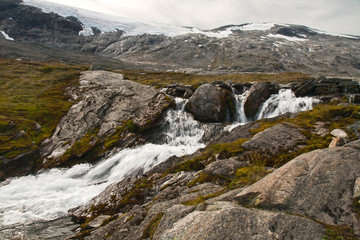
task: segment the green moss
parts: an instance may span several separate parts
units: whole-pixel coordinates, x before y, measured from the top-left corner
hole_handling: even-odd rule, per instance
[[[216,175],[202,172],[194,179],[187,184],[187,187],[193,187],[193,186],[207,182],[211,182],[219,184],[224,184],[228,182],[230,180],[225,177],[220,175]]]
[[[149,239],[147,238],[153,239],[153,237],[162,218],[164,214],[163,212],[161,213],[159,213],[151,219],[149,223],[145,228],[143,232],[142,239]]]
[[[181,204],[188,206],[191,206],[198,205],[205,202],[206,200],[217,197],[225,193],[227,191],[225,188],[221,190],[207,195],[201,195],[194,199],[193,199],[186,201],[181,202]]]
[[[233,180],[229,183],[228,188],[233,189],[250,185],[258,181],[265,176],[271,172],[272,171],[267,171],[265,167],[264,166],[250,165],[251,166],[244,167],[237,169],[236,174],[236,175]]]
[[[351,228],[345,225],[339,226],[327,225],[323,224],[326,228],[326,232],[324,236],[321,238],[324,240],[356,240],[358,239]]]
[[[108,137],[104,139],[104,145],[105,149],[109,149],[116,146],[122,140],[123,140],[127,133],[132,132],[130,133],[135,133],[139,132],[139,129],[137,125],[132,122],[134,121],[130,120],[127,120],[120,126],[116,128],[115,132]]]
[[[356,214],[358,219],[360,220],[360,197],[356,197],[358,198],[354,198],[353,203],[353,209]]]
[[[61,118],[68,110],[73,103],[69,100],[69,96],[65,96],[65,89],[78,84],[80,72],[88,68],[85,66],[73,66],[56,63],[38,63],[12,60],[0,59],[0,90],[1,94],[0,99],[0,154],[9,158],[13,158],[22,153],[28,152],[38,148],[40,143],[53,132]],[[20,138],[16,137],[20,131],[24,131],[26,135]],[[41,129],[36,128],[37,124],[41,125]]]
[[[104,222],[102,222],[100,227],[102,227],[118,219],[119,217],[116,215],[114,215],[104,220],[102,221]]]
[[[211,83],[215,81],[230,81],[238,83],[247,83],[257,81],[285,83],[304,81],[311,78],[311,76],[305,74],[299,73],[279,73],[275,74],[259,73],[251,73],[227,75],[201,75],[181,73],[167,72],[154,72],[124,71],[120,72],[129,80],[135,81],[143,84],[157,87],[161,87],[166,86],[170,84],[178,83],[186,85],[192,85],[196,89],[200,84],[207,83]]]

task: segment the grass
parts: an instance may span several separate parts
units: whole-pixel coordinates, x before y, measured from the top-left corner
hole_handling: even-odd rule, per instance
[[[89,68],[85,66],[73,66],[56,63],[38,63],[12,60],[0,59],[0,154],[9,158],[13,158],[22,153],[36,149],[43,140],[51,135],[61,118],[73,104],[65,94],[65,89],[78,84],[80,72]]]
[[[125,78],[134,81],[147,85],[155,86],[159,87],[166,86],[170,84],[177,84],[192,85],[196,87],[203,83],[210,83],[216,81],[231,81],[235,83],[247,83],[257,81],[285,83],[296,82],[304,81],[311,78],[310,76],[302,73],[277,73],[273,74],[269,73],[250,73],[227,75],[199,75],[182,73],[166,72],[150,72],[128,71],[121,71],[122,74],[124,74]]]

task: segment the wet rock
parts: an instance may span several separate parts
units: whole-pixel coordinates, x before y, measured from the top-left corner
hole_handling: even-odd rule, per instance
[[[92,228],[97,228],[101,226],[104,221],[105,220],[110,218],[108,217],[112,217],[109,215],[101,215],[97,217],[88,224],[87,227]]]
[[[171,85],[167,87],[166,92],[167,94],[172,96],[174,97],[178,97],[188,99],[193,95],[194,91],[191,86],[179,85]]]
[[[251,122],[244,125],[240,125],[236,127],[229,132],[230,131],[225,131],[221,132],[218,136],[213,139],[210,144],[223,143],[230,143],[242,138],[250,138],[252,137],[250,133],[249,134],[249,130],[255,129],[259,127],[259,124],[255,122]]]
[[[354,229],[356,234],[360,234],[360,221],[353,209],[353,198],[354,184],[360,171],[360,141],[358,140],[342,147],[317,150],[301,155],[296,158],[254,184],[244,189],[236,198],[238,202],[244,205],[254,205],[262,208],[280,211],[305,216],[332,225],[346,225]]]
[[[314,95],[314,91],[317,83],[318,83],[319,79],[315,79],[314,78],[307,80],[296,84],[296,85],[291,88],[294,93],[296,96],[297,97],[301,97]]]
[[[284,214],[280,213],[268,212],[255,209],[248,209],[224,202],[218,202],[207,207],[208,211],[195,211],[178,221],[169,229],[159,236],[159,240],[177,239],[181,240],[192,239],[206,239],[210,240],[225,239],[321,239],[325,231],[323,226],[308,219]]]
[[[255,82],[251,87],[248,94],[244,104],[244,110],[246,115],[249,119],[253,119],[256,115],[257,114],[260,107],[272,94],[276,94],[278,91],[277,87],[272,84],[273,83],[267,82]]]
[[[231,113],[228,106],[228,103],[231,97],[231,93],[228,91],[214,86],[210,84],[204,84],[199,87],[192,96],[189,100],[185,107],[187,111],[193,114],[196,119],[202,122],[223,122],[227,120],[227,116]]]
[[[261,132],[257,134],[251,139],[243,144],[242,146],[245,150],[252,151],[258,151],[266,153],[272,155],[274,155],[282,151],[289,150],[294,151],[299,143],[306,141],[306,137],[301,133],[301,129],[298,126],[284,122],[285,123],[280,123]]]

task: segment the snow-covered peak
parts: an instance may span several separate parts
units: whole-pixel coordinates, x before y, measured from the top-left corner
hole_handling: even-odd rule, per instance
[[[23,0],[24,4],[36,7],[47,13],[54,12],[64,17],[73,16],[77,18],[83,25],[83,30],[79,32],[79,35],[88,36],[94,34],[92,28],[93,26],[103,32],[111,32],[119,30],[124,31],[124,36],[130,36],[146,34],[161,35],[172,37],[187,34],[202,34],[209,37],[222,38],[227,37],[237,31],[268,31],[277,25],[289,27],[291,25],[275,23],[251,23],[220,28],[216,30],[210,30],[206,31],[196,28],[176,26],[165,24],[131,19],[118,16],[95,12],[83,9],[67,6],[45,1],[47,0]],[[355,36],[339,34],[333,34],[318,30],[308,28],[312,31],[321,34],[350,38],[359,39],[359,37]],[[289,41],[302,41],[305,39],[294,38],[287,39]],[[276,35],[269,36],[279,38],[282,36]]]
[[[165,24],[149,22],[131,19],[118,16],[105,14],[91,11],[48,2],[44,0],[23,0],[24,4],[40,8],[45,12],[54,12],[64,17],[73,16],[81,21],[84,29],[78,34],[88,36],[93,34],[92,27],[96,27],[103,32],[110,32],[118,30],[125,31],[124,36],[129,36],[145,34],[161,34],[172,37],[180,35],[192,33],[195,34],[202,34],[211,37],[222,38],[227,37],[235,31],[269,30],[276,25],[273,23],[253,23],[230,27],[217,31],[205,31],[195,28],[182,27]]]

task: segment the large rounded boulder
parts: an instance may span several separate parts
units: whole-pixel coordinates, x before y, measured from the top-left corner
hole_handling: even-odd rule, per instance
[[[191,113],[196,119],[202,122],[223,122],[227,120],[227,116],[230,116],[230,109],[227,105],[231,102],[233,98],[229,91],[209,84],[204,84],[199,87],[191,97],[185,107],[187,111]]]
[[[244,104],[244,109],[246,116],[250,119],[254,119],[259,110],[260,106],[273,94],[275,94],[278,92],[278,88],[276,86],[269,82],[257,82],[252,85],[250,89],[246,100]]]

